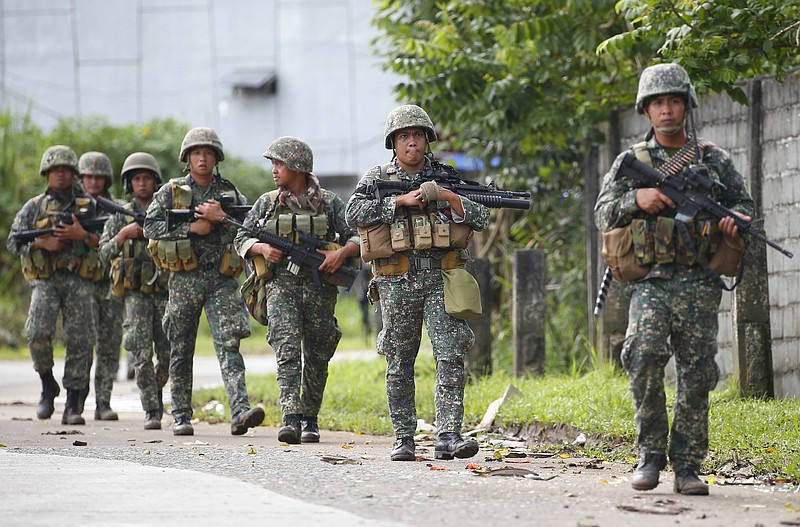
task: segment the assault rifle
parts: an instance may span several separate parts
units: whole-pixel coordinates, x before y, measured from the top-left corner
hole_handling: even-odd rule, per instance
[[[266,243],[286,253],[289,262],[288,269],[291,273],[297,275],[303,267],[309,268],[315,285],[322,286],[322,280],[320,274],[319,267],[325,259],[324,255],[318,252],[317,249],[326,249],[328,242],[297,232],[299,239],[298,244],[288,238],[267,232],[249,228],[228,216],[222,221],[235,227],[261,242]],[[345,284],[346,290],[350,289],[358,274],[358,270],[346,265],[341,265],[332,275]]]
[[[486,185],[461,178],[457,171],[451,166],[436,162],[428,166],[412,181],[396,181],[380,179],[376,179],[355,190],[368,194],[374,194],[376,198],[403,194],[417,188],[426,181],[435,181],[438,185],[466,198],[491,208],[507,208],[525,210],[530,209],[530,192],[519,192],[497,189],[494,184]]]
[[[103,209],[110,213],[118,213],[133,217],[136,222],[141,226],[143,226],[146,215],[140,212],[135,212],[124,207],[112,200],[110,200],[101,196],[95,197],[95,199],[102,209]]]
[[[32,241],[39,237],[53,234],[54,227],[24,231],[13,233],[12,237],[17,244],[27,243]],[[102,216],[88,219],[79,220],[79,224],[88,232],[96,233],[102,230],[109,216]],[[54,221],[54,226],[62,223],[68,225],[73,223],[71,212],[65,212],[57,215]]]
[[[217,196],[213,198],[220,203],[222,208],[227,215],[241,221],[253,206],[247,205],[234,205],[234,198],[231,196]],[[195,207],[188,209],[168,209],[166,221],[168,230],[171,225],[196,221],[195,212]]]
[[[743,219],[708,196],[708,192],[718,185],[704,171],[702,166],[692,165],[687,167],[682,178],[671,175],[664,175],[648,165],[638,160],[633,152],[627,152],[623,158],[617,177],[626,177],[643,187],[657,188],[675,203],[679,219],[692,219],[702,210],[717,219],[728,217],[732,218],[739,232],[747,234],[777,250],[789,258],[794,257],[792,253],[778,244],[766,238],[764,234],[752,227],[752,222]]]

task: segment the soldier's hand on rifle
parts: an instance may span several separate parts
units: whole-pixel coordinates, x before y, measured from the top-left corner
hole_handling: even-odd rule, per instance
[[[122,246],[125,240],[130,239],[137,239],[143,237],[143,228],[137,222],[132,222],[120,230],[115,238],[118,247]]]
[[[55,237],[65,240],[83,240],[87,233],[79,222],[78,218],[72,213],[72,223],[68,223],[60,222],[54,226],[53,232]]]
[[[50,252],[57,252],[63,250],[66,241],[51,235],[37,237],[34,241],[31,250],[36,250],[41,249]]]
[[[223,221],[226,216],[226,212],[222,208],[220,202],[214,199],[210,199],[200,204],[195,207],[195,217],[199,219],[205,220],[211,223],[219,223]]]
[[[422,197],[422,194],[419,189],[414,189],[405,194],[397,195],[395,199],[396,206],[417,207],[421,208],[424,207],[424,201]]]
[[[260,254],[267,262],[278,265],[285,255],[284,252],[267,243],[257,242],[248,250],[247,255],[253,255]]]
[[[729,217],[721,218],[718,224],[719,228],[722,232],[727,234],[735,238],[738,237],[738,229],[733,218]],[[750,217],[742,214],[735,211],[731,211],[735,214],[742,219],[749,222],[751,219]]]
[[[650,214],[656,214],[668,207],[671,208],[675,208],[675,203],[658,189],[654,188],[641,188],[636,190],[635,199],[637,207]]]

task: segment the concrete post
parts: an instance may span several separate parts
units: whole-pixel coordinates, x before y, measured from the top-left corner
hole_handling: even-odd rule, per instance
[[[467,373],[476,377],[490,375],[492,371],[492,346],[493,338],[491,330],[491,323],[493,307],[492,296],[492,275],[489,259],[474,259],[467,265],[467,269],[473,274],[480,287],[481,292],[482,316],[467,321],[475,335],[475,343],[467,353],[465,363]]]
[[[514,374],[518,376],[543,374],[545,363],[545,339],[546,297],[545,293],[546,259],[543,251],[538,251],[518,249],[514,251],[512,320],[513,332],[513,364]]]

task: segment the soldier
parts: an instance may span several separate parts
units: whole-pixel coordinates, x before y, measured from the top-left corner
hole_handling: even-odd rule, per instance
[[[435,459],[467,458],[477,454],[478,446],[474,439],[463,440],[460,434],[463,417],[463,399],[465,383],[464,355],[474,342],[474,335],[465,320],[458,319],[445,312],[443,270],[464,267],[466,259],[465,248],[473,230],[481,230],[487,226],[489,212],[485,206],[462,197],[430,181],[405,194],[378,199],[365,192],[366,185],[376,178],[411,181],[424,170],[442,171],[442,166],[435,162],[428,146],[436,139],[433,124],[425,111],[416,105],[403,105],[389,112],[385,126],[385,148],[393,151],[392,162],[368,169],[346,206],[347,223],[359,229],[363,260],[372,262],[373,278],[369,294],[379,297],[382,326],[377,338],[377,352],[387,358],[386,385],[390,415],[397,440],[391,454],[391,460],[415,461],[415,446],[413,438],[417,424],[415,402],[414,365],[420,347],[421,325],[424,320],[432,344],[437,373],[435,403],[438,435],[435,447]],[[437,240],[431,241],[431,222],[441,222],[442,231],[437,228]],[[368,251],[381,255],[373,260]],[[388,246],[388,255],[382,252]]]
[[[127,156],[122,168],[122,176],[126,193],[132,196],[132,201],[124,206],[130,214],[117,213],[107,221],[100,242],[100,258],[111,269],[112,297],[125,299],[125,315],[123,325],[123,344],[134,364],[136,381],[145,415],[144,429],[161,429],[161,420],[163,413],[163,389],[169,377],[169,363],[170,345],[161,327],[167,301],[168,271],[156,267],[147,249],[148,240],[144,237],[142,225],[133,219],[137,216],[143,218],[155,192],[162,182],[160,167],[156,159],[149,153],[137,152]],[[156,361],[155,370],[153,363],[154,352]]]
[[[144,229],[144,236],[157,241],[151,248],[151,253],[162,268],[171,270],[169,281],[169,297],[162,325],[171,345],[170,366],[173,430],[174,435],[193,435],[191,398],[193,375],[193,359],[200,314],[204,309],[209,324],[231,412],[231,434],[240,435],[264,421],[264,411],[261,407],[250,408],[245,381],[245,364],[239,349],[240,340],[250,335],[249,317],[238,290],[242,261],[232,247],[236,231],[222,223],[226,215],[218,199],[229,198],[239,205],[246,205],[246,199],[231,182],[221,177],[217,169],[218,163],[224,160],[222,144],[216,132],[209,128],[193,128],[185,135],[178,158],[190,172],[187,176],[171,180],[157,192],[147,211]],[[194,209],[195,222],[167,224],[168,209]]]
[[[111,296],[111,282],[108,277],[107,266],[100,261],[97,248],[91,248],[87,257],[95,259],[98,270],[93,286],[96,337],[95,348],[96,360],[94,378],[96,404],[95,409],[95,420],[118,420],[118,414],[111,409],[110,402],[113,383],[119,369],[124,303],[122,299]],[[87,152],[80,156],[78,165],[81,180],[86,191],[93,198],[102,197],[112,199],[108,190],[113,182],[111,162],[105,154],[100,152]],[[88,395],[88,384],[84,393]]]
[[[295,275],[288,270],[286,255],[280,250],[239,231],[235,244],[239,254],[259,261],[254,269],[270,270],[271,277],[263,275],[256,285],[263,289],[266,300],[268,324],[267,340],[276,353],[277,374],[284,425],[278,432],[278,441],[294,444],[319,441],[318,415],[328,374],[328,364],[342,335],[334,315],[338,287],[332,283],[314,284],[311,272],[306,269]],[[263,156],[271,160],[273,177],[278,188],[259,197],[244,221],[245,226],[294,239],[297,232],[342,244],[327,251],[318,250],[326,256],[318,271],[333,273],[349,258],[359,255],[358,237],[355,231],[348,227],[344,218],[344,204],[339,197],[321,187],[318,179],[313,173],[313,156],[310,147],[302,140],[292,137],[280,137],[271,143]]]
[[[49,419],[54,411],[54,399],[61,391],[53,374],[53,343],[58,313],[61,312],[66,352],[63,382],[67,395],[62,424],[85,424],[81,402],[88,392],[89,372],[94,335],[91,305],[96,267],[88,256],[90,249],[97,247],[100,236],[84,229],[79,221],[95,217],[92,199],[84,191],[78,179],[78,157],[70,147],[58,145],[46,149],[41,160],[40,174],[47,179],[47,191],[27,201],[15,217],[7,242],[8,251],[20,256],[23,275],[32,287],[30,306],[26,326],[28,346],[35,370],[39,374],[42,384],[41,397],[36,409],[37,419]],[[40,236],[29,242],[16,242],[14,235],[24,231],[53,228],[52,235]],[[69,222],[59,219],[66,214]]]
[[[640,458],[631,484],[635,490],[651,490],[659,484],[659,472],[667,465],[667,453],[675,474],[674,491],[681,494],[708,495],[708,487],[697,476],[708,449],[708,394],[717,384],[719,371],[714,358],[717,351],[718,311],[722,292],[708,263],[724,241],[722,237],[738,238],[737,228],[731,217],[716,221],[701,214],[687,222],[675,217],[675,204],[657,188],[635,188],[628,179],[616,177],[624,155],[623,151],[606,175],[595,207],[595,223],[602,233],[629,226],[644,278],[627,283],[627,291],[631,296],[628,328],[620,360],[628,374],[635,408]],[[710,142],[697,138],[685,128],[698,101],[687,72],[677,64],[660,64],[645,69],[641,74],[635,107],[650,120],[651,126],[645,141],[630,148],[639,159],[657,169],[675,166],[679,175],[689,163],[705,165],[712,181],[722,184],[713,198],[748,221],[754,210],[754,203],[728,153]],[[672,426],[669,430],[664,388],[664,369],[671,356],[675,359],[677,389]],[[695,258],[686,257],[689,252],[697,254]],[[699,148],[700,159],[694,159]]]

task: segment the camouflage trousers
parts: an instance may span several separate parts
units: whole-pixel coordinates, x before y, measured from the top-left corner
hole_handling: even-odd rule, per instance
[[[136,383],[139,390],[142,407],[145,412],[153,412],[162,409],[162,391],[169,378],[170,344],[162,328],[162,321],[167,301],[167,292],[144,294],[139,291],[130,291],[125,299],[125,317],[123,325],[123,345],[132,358],[134,364]],[[155,368],[153,361],[155,355]]]
[[[214,269],[201,268],[190,271],[172,272],[169,279],[169,297],[162,322],[164,331],[170,343],[170,368],[172,411],[173,418],[191,418],[193,414],[191,404],[193,373],[193,360],[200,314],[205,309],[232,416],[250,409],[245,380],[245,364],[239,349],[240,339],[250,335],[249,315],[238,290],[239,284],[235,279],[221,275]]]
[[[267,312],[269,324],[266,339],[276,353],[277,367],[277,380],[280,391],[280,402],[283,414],[303,414],[309,416],[318,416],[328,375],[328,363],[334,354],[342,333],[334,316],[337,293],[337,288],[329,284],[318,288],[310,279],[280,276],[266,283]]]
[[[635,408],[635,416],[638,433],[637,443],[642,453],[666,453],[669,441],[668,454],[673,467],[699,467],[708,452],[708,418],[709,406],[708,393],[717,385],[719,370],[714,358],[717,351],[718,311],[722,291],[698,269],[676,266],[673,276],[669,280],[653,279],[632,284],[629,323],[621,358],[628,375]],[[672,355],[674,357],[677,383],[672,426],[669,430],[664,385],[664,369]]]
[[[474,334],[465,321],[454,318],[445,312],[443,282],[440,270],[425,270],[400,276],[379,277],[375,279],[379,293],[383,327],[377,338],[377,351],[387,359],[386,384],[389,410],[396,437],[413,436],[416,431],[417,421],[415,403],[414,367],[421,341],[422,322],[424,322],[431,340],[436,367],[436,387],[435,398],[436,424],[439,432],[461,432],[465,379],[464,356],[474,342]]]
[[[84,390],[89,382],[89,370],[94,336],[92,308],[92,283],[73,272],[58,270],[48,280],[34,280],[30,282],[32,289],[30,305],[25,329],[28,346],[35,371],[41,373],[52,370],[54,365],[53,354],[53,341],[55,336],[57,316],[61,312],[65,346],[66,350],[64,373],[62,383],[64,387],[70,390]]]
[[[94,376],[95,399],[98,404],[109,404],[114,381],[119,370],[120,354],[120,348],[122,337],[122,325],[124,310],[124,299],[110,296],[110,279],[93,282],[93,295],[95,303],[94,324],[96,332],[95,351],[96,358]],[[92,358],[90,354],[89,367],[91,368]]]

